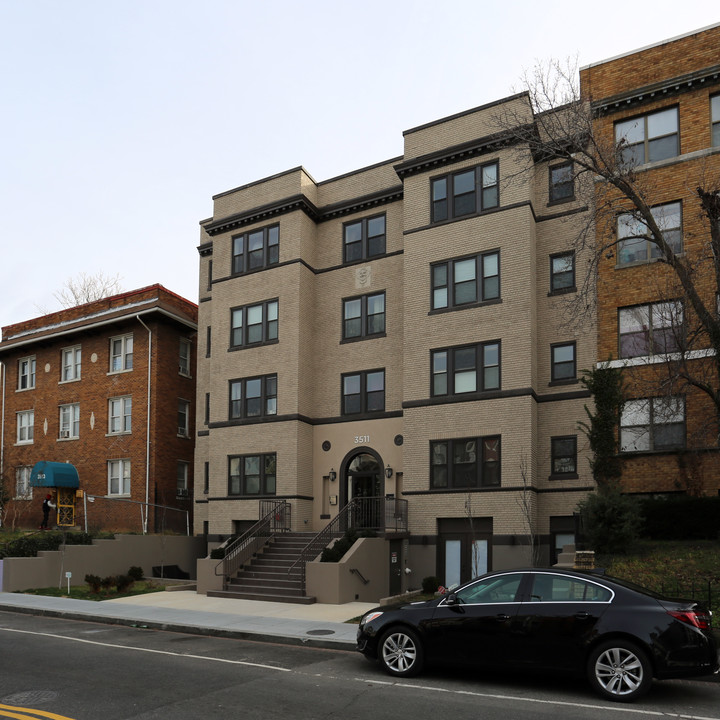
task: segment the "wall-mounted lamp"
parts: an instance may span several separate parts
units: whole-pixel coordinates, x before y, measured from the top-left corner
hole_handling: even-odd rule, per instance
[[[392,477],[393,473],[393,469],[388,464],[385,469],[385,472],[386,478],[390,479]]]
[[[333,482],[335,481],[337,476],[335,471],[333,470],[335,469],[331,469],[331,470],[329,473],[329,479],[332,483]]]

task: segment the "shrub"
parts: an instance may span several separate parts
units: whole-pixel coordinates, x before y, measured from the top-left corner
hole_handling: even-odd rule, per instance
[[[144,576],[144,572],[142,568],[138,566],[131,566],[128,571],[127,575],[132,578],[133,581],[138,581],[142,580]]]
[[[117,593],[122,593],[128,590],[132,586],[135,581],[134,578],[129,575],[119,575],[114,578],[114,583],[117,589]]]
[[[693,497],[685,495],[674,495],[642,500],[642,508],[644,517],[643,536],[650,539],[677,540],[716,539],[720,538],[720,497]]]
[[[435,576],[429,576],[422,579],[422,589],[423,593],[428,594],[436,593],[441,584],[441,582],[439,578]]]
[[[584,539],[591,549],[598,553],[627,553],[639,539],[642,520],[640,505],[637,499],[622,493],[617,483],[609,483],[600,487],[579,504],[578,508],[582,517]]]
[[[320,562],[338,562],[343,558],[346,553],[352,546],[358,537],[356,530],[351,528],[345,532],[343,536],[335,541],[333,545],[325,548],[322,552]]]
[[[97,594],[100,592],[101,584],[101,579],[99,576],[91,574],[86,574],[85,578],[85,582],[89,585],[93,593]]]
[[[225,547],[218,547],[211,550],[210,555],[210,559],[224,559],[225,555]]]

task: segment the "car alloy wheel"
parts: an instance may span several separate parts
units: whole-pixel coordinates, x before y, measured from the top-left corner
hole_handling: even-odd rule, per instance
[[[649,690],[652,680],[652,672],[650,664],[645,653],[632,643],[620,640],[616,640],[601,645],[591,654],[588,670],[588,674],[591,682],[600,694],[610,699],[618,701],[632,701],[643,695]]]
[[[382,665],[387,672],[392,675],[406,677],[419,673],[422,668],[423,660],[423,651],[417,635],[411,630],[404,628],[392,628],[381,637],[379,658]]]

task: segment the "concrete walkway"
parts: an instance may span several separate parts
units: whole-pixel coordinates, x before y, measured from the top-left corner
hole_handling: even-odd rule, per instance
[[[358,623],[348,623],[376,605],[356,602],[339,605],[318,604],[306,605],[206,597],[188,589],[154,593],[98,602],[94,601],[0,592],[0,611],[7,611],[67,618],[135,627],[156,628],[170,631],[349,650],[354,649]]]

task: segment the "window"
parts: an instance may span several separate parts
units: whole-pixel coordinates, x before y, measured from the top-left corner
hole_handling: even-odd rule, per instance
[[[229,415],[230,419],[250,418],[277,415],[277,374],[230,381],[230,400]]]
[[[255,455],[235,456],[229,457],[228,495],[276,495],[276,453]]]
[[[28,444],[33,442],[34,436],[34,410],[17,412],[17,433],[16,440],[17,444]]]
[[[203,493],[208,495],[209,491],[210,467],[209,462],[205,461],[204,464],[203,492]]]
[[[710,99],[711,107],[712,146],[720,146],[720,95],[716,95]]]
[[[66,348],[62,350],[62,381],[65,382],[79,380],[81,376],[81,347],[78,346],[70,348]]]
[[[176,493],[177,497],[187,497],[189,493],[188,482],[189,464],[184,461],[177,461],[177,474]]]
[[[133,366],[133,335],[129,334],[121,337],[112,338],[110,341],[110,372],[119,372],[132,370]]]
[[[236,275],[270,266],[279,263],[279,225],[274,225],[235,236],[232,241],[232,274]]]
[[[530,601],[535,602],[602,602],[606,603],[612,601],[613,593],[608,589],[594,583],[565,576],[555,576],[538,573],[534,575]]]
[[[574,380],[576,377],[576,358],[575,354],[576,348],[574,342],[570,343],[557,344],[551,346],[551,381],[559,381]]]
[[[109,400],[108,413],[109,417],[108,434],[131,433],[132,405],[132,399],[129,395],[125,397],[113,398]]]
[[[18,363],[18,389],[21,390],[32,389],[35,387],[36,371],[36,361],[35,357],[21,358]]]
[[[662,354],[679,350],[684,343],[683,305],[679,300],[618,309],[619,337],[619,357],[626,358]]]
[[[108,495],[130,495],[131,467],[131,461],[128,459],[114,460],[108,462]]]
[[[344,224],[343,229],[343,261],[347,263],[382,255],[386,253],[386,216],[382,214],[374,217],[367,218]]]
[[[257,304],[231,309],[231,347],[240,347],[261,344],[276,341],[278,337],[278,300],[272,300]]]
[[[445,261],[431,266],[432,297],[431,306],[433,310],[451,308],[498,299],[500,295],[499,251],[494,251],[478,255]]]
[[[16,481],[15,492],[15,500],[32,500],[32,487],[30,484],[30,480],[32,468],[31,466],[16,467],[15,476]]]
[[[572,476],[577,477],[577,436],[567,436],[565,437],[557,437],[551,438],[551,477]]]
[[[350,374],[342,375],[342,414],[347,415],[383,411],[385,407],[385,375],[384,370],[376,370]]]
[[[620,452],[630,452],[676,449],[685,447],[685,402],[683,397],[666,396],[625,401],[621,415],[620,428]]]
[[[473,345],[431,351],[432,379],[431,395],[436,396],[454,395],[500,389],[500,342],[495,341]]]
[[[212,330],[209,325],[206,330],[206,357],[211,357]]]
[[[549,200],[552,202],[574,198],[574,188],[573,165],[570,161],[550,168],[549,173]]]
[[[456,439],[450,440],[432,441],[430,445],[431,461],[431,489],[457,489],[474,488],[500,485],[500,436]]]
[[[190,405],[189,401],[178,399],[178,435],[184,437],[189,437],[189,415]]]
[[[79,404],[68,405],[60,406],[60,414],[59,439],[79,438],[79,423],[80,409]]]
[[[377,335],[385,334],[385,292],[343,300],[343,339],[357,339]]]
[[[478,167],[432,179],[431,184],[431,194],[432,222],[439,222],[474,214],[499,206],[499,166],[497,161]]]
[[[573,252],[569,252],[550,256],[550,293],[561,293],[571,291],[575,289],[575,256]]]
[[[514,602],[523,577],[522,573],[514,573],[480,580],[461,589],[455,594],[458,602],[465,604],[484,604],[509,603]]]
[[[628,165],[638,165],[674,157],[679,154],[678,112],[676,107],[664,110],[616,123],[615,128],[615,138],[618,148],[621,162]]]
[[[191,344],[189,340],[182,338],[179,343],[179,372],[181,375],[190,376]]]
[[[618,264],[622,265],[637,262],[643,262],[662,256],[661,250],[656,243],[652,242],[650,232],[646,224],[631,214],[623,214],[618,217]],[[675,254],[682,252],[683,246],[682,219],[682,208],[680,202],[675,202],[653,207],[651,211],[655,221],[662,232],[664,240],[672,249]]]

